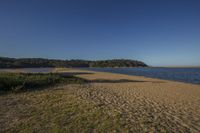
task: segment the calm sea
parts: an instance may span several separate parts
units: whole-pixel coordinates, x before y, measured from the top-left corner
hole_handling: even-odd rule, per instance
[[[86,70],[91,70],[95,71],[106,72],[117,73],[130,75],[143,76],[154,78],[169,80],[171,80],[190,83],[196,84],[200,84],[200,68],[83,68]]]

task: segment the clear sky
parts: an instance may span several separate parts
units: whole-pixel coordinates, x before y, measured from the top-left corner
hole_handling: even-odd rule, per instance
[[[200,0],[0,0],[0,56],[13,57],[36,57],[60,59],[89,59],[93,60],[104,59],[122,58],[135,59],[143,61],[149,65],[158,66],[200,66]]]

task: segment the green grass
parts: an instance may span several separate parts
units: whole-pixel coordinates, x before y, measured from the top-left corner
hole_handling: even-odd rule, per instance
[[[71,76],[63,76],[59,74],[53,73],[46,73],[48,74],[40,73],[0,73],[0,91],[7,91],[18,92],[28,90],[33,90],[37,88],[46,87],[60,83],[68,84],[77,83],[83,83],[86,81],[82,79],[77,77]]]

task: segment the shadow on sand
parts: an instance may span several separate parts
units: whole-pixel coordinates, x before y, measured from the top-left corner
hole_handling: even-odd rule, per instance
[[[62,72],[64,73],[60,73],[60,75],[65,76],[73,76],[87,74],[93,74],[95,73],[85,72]]]
[[[88,82],[93,83],[124,83],[137,82],[149,82],[147,81],[132,80],[124,79],[115,80],[101,79],[94,79],[96,80],[91,80]]]

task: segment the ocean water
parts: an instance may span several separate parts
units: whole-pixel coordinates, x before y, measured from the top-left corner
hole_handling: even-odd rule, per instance
[[[22,69],[26,72],[35,73],[48,73],[52,72],[54,68],[24,68]]]
[[[142,76],[154,78],[169,80],[177,81],[182,82],[197,84],[200,84],[200,68],[84,68],[82,69],[88,70],[104,72],[108,72],[115,73],[131,75]]]

